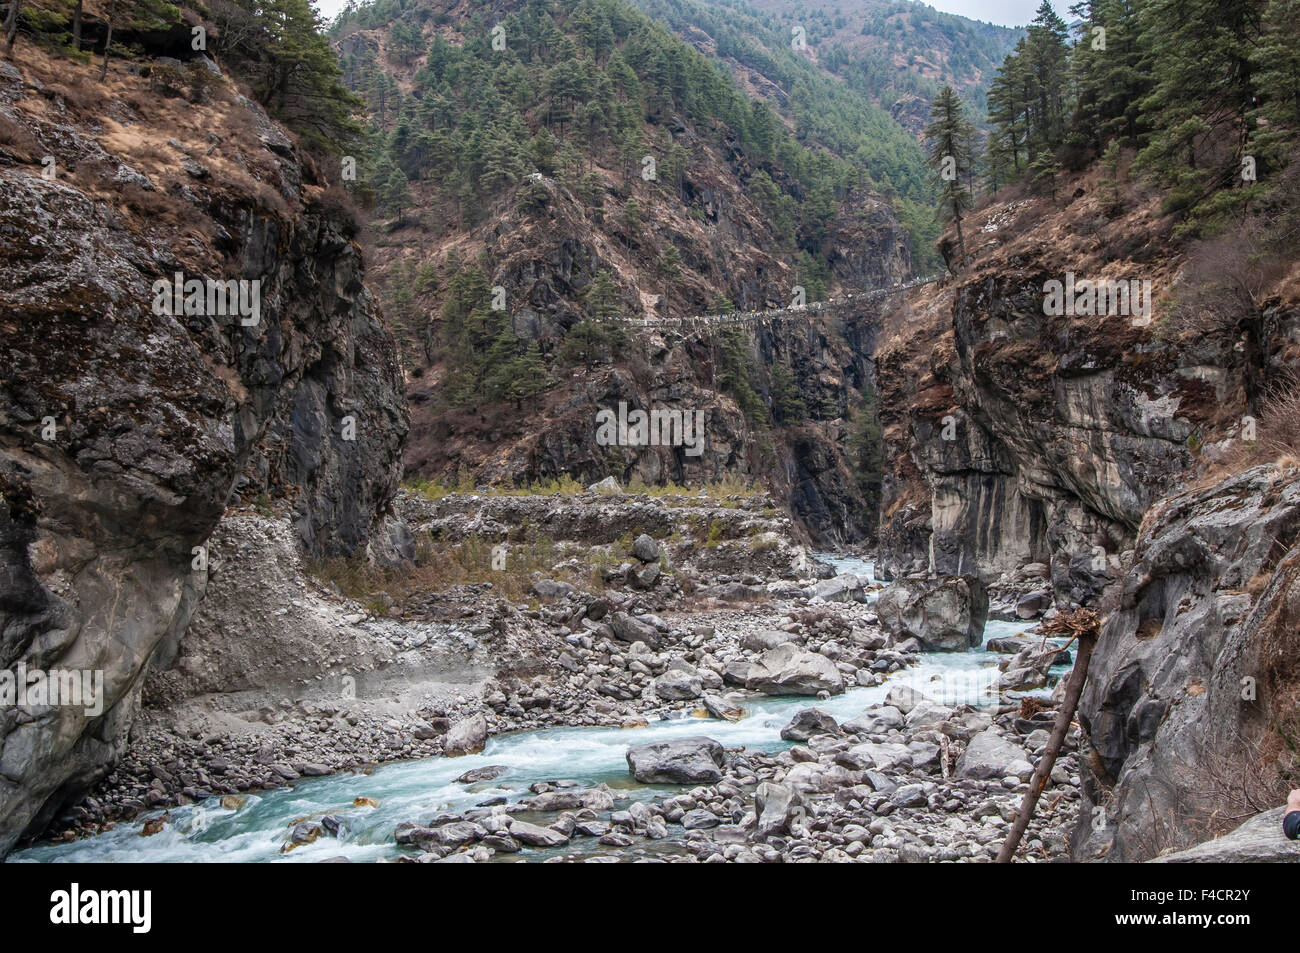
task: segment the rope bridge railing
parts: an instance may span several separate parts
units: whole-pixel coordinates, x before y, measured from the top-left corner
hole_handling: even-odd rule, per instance
[[[725,314],[672,318],[635,318],[611,317],[603,320],[622,323],[635,328],[668,328],[685,330],[768,321],[810,316],[854,303],[878,299],[939,281],[944,277],[941,273],[917,278],[898,285],[852,293],[818,302],[813,302],[800,306],[761,311],[733,312]]]

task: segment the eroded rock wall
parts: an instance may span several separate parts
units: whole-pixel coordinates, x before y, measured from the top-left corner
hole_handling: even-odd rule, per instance
[[[348,554],[366,545],[397,484],[406,420],[393,344],[363,283],[360,254],[346,216],[324,199],[324,182],[287,136],[253,104],[227,90],[167,128],[153,129],[128,101],[130,79],[111,80],[92,116],[77,114],[50,84],[60,76],[34,54],[26,70],[6,67],[0,105],[7,128],[22,130],[0,154],[0,364],[0,668],[103,671],[103,711],[40,705],[0,709],[0,854],[104,773],[123,747],[143,674],[162,643],[174,645],[204,587],[204,574],[193,561],[234,494],[293,498],[300,541],[310,554]],[[178,272],[191,277],[260,281],[261,320],[246,327],[237,313],[172,316],[154,308],[153,284]],[[60,173],[52,182],[40,174],[39,156],[53,155]],[[344,438],[347,417],[355,422],[355,441]]]
[[[1300,642],[1300,466],[1261,465],[1201,489],[1184,492],[1156,506],[1139,536],[1136,565],[1123,577],[1119,605],[1106,619],[1078,712],[1091,752],[1084,775],[1085,804],[1074,839],[1074,857],[1083,860],[1137,861],[1197,844],[1282,801],[1296,760],[1291,752],[1300,722],[1295,664]]]

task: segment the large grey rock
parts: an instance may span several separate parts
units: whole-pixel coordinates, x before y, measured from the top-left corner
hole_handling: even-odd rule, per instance
[[[1093,749],[1082,770],[1084,800],[1071,844],[1075,859],[1129,862],[1149,859],[1158,847],[1191,848],[1220,815],[1226,797],[1239,804],[1242,783],[1260,798],[1285,789],[1286,760],[1260,762],[1259,753],[1270,745],[1285,752],[1285,736],[1275,729],[1295,718],[1295,660],[1300,654],[1300,465],[1278,464],[1255,467],[1164,501],[1143,524],[1132,569],[1123,578],[1118,606],[1105,620],[1080,704],[1079,717]],[[1105,810],[1104,826],[1085,822]],[[1170,816],[1189,821],[1170,825]]]
[[[511,818],[509,824],[509,834],[512,839],[522,844],[542,848],[559,846],[568,842],[570,838],[554,829],[532,824],[516,818]]]
[[[818,708],[803,709],[795,714],[791,721],[781,732],[781,738],[789,741],[802,742],[817,734],[839,735],[839,727],[832,716]]]
[[[615,612],[610,615],[608,624],[614,635],[618,640],[629,643],[640,641],[653,649],[659,646],[659,633],[652,625],[624,612]]]
[[[1033,774],[1033,766],[1027,759],[1027,753],[1018,745],[1011,742],[1001,735],[996,728],[991,727],[973,736],[958,761],[956,771],[958,777],[983,780],[1000,779],[1011,775],[1026,781]]]
[[[932,700],[917,690],[906,685],[895,685],[889,689],[885,701],[886,705],[892,706],[905,716],[911,712],[913,708],[922,703],[928,703],[933,704]]]
[[[484,714],[476,714],[458,722],[451,727],[444,738],[443,747],[444,756],[455,757],[481,752],[486,744],[488,726]]]
[[[831,660],[819,654],[805,651],[793,644],[787,643],[765,652],[749,670],[746,684],[749,689],[772,695],[816,695],[823,690],[837,695],[844,690],[842,675]]]
[[[763,837],[789,832],[792,823],[799,817],[803,799],[791,785],[765,781],[759,784],[755,791],[755,810],[757,833]]]
[[[897,708],[892,705],[884,705],[868,709],[856,718],[845,722],[840,726],[844,731],[853,734],[881,734],[895,728],[902,728],[905,720],[903,713]]]
[[[654,680],[654,691],[657,697],[663,700],[688,700],[698,698],[704,693],[700,674],[690,666],[670,668]]]
[[[705,694],[703,699],[706,710],[714,717],[729,721],[737,721],[745,716],[746,710],[737,702],[728,697],[715,694]]]
[[[863,582],[856,574],[845,573],[828,580],[820,582],[814,587],[813,593],[815,597],[827,601],[854,601],[863,595]]]
[[[755,653],[761,653],[781,645],[794,641],[794,636],[784,631],[772,629],[763,629],[746,632],[741,641],[742,648]]]
[[[926,651],[963,651],[981,644],[988,613],[988,598],[986,589],[977,576],[969,576],[944,577],[936,581],[910,577],[897,580],[882,590],[877,600],[876,609],[882,628],[897,641],[914,637]]]
[[[654,539],[647,534],[641,534],[635,540],[632,547],[632,555],[645,564],[658,561],[660,557],[660,548]]]
[[[1282,823],[1286,813],[1284,806],[1257,815],[1226,835],[1190,848],[1155,858],[1153,863],[1300,863],[1300,840],[1287,839],[1282,830]]]
[[[1000,691],[1027,691],[1041,687],[1047,683],[1049,672],[1059,653],[1053,646],[1044,651],[1039,651],[1038,646],[1034,644],[1026,647],[1007,661],[1005,670],[999,678],[998,687]]]
[[[710,784],[721,780],[726,755],[721,744],[707,737],[692,737],[652,743],[631,748],[626,752],[626,758],[634,778],[644,783],[683,784]]]

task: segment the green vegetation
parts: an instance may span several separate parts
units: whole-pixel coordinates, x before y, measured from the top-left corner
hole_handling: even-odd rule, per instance
[[[788,91],[793,135],[768,102],[750,100],[718,66],[622,0],[532,0],[500,20],[502,49],[492,47],[494,22],[485,12],[458,26],[466,38],[460,46],[431,35],[433,11],[406,0],[377,0],[345,10],[332,26],[340,37],[353,28],[389,27],[389,60],[406,65],[424,51],[427,63],[415,73],[416,90],[404,96],[386,63],[372,50],[342,58],[350,86],[365,96],[372,118],[369,167],[363,177],[383,200],[392,166],[423,182],[454,209],[461,227],[481,221],[494,203],[511,194],[528,209],[546,204],[545,185],[529,175],[555,178],[597,209],[606,198],[589,175],[595,162],[620,171],[625,188],[643,173],[643,156],[655,157],[654,188],[681,195],[691,154],[668,130],[679,117],[724,151],[739,150],[754,171],[747,185],[788,254],[806,250],[823,265],[827,225],[837,205],[855,188],[877,189],[893,200],[918,241],[914,253],[924,265],[936,230],[923,211],[931,199],[918,144],[890,116],[780,45],[772,52],[719,21],[719,52],[745,60],[773,58],[770,70]],[[675,27],[692,17],[712,23],[715,13],[674,2],[646,4],[648,11]],[[665,248],[659,274],[671,279],[680,263]],[[640,212],[623,208],[630,227]]]
[[[1186,236],[1212,232],[1227,222],[1229,214],[1264,196],[1263,183],[1286,165],[1300,130],[1300,52],[1294,39],[1299,0],[1082,0],[1069,9],[1078,20],[1074,37],[1047,0],[1043,1],[1026,37],[1000,68],[989,95],[989,117],[994,129],[986,148],[990,186],[1027,178],[1043,191],[1054,193],[1060,169],[1078,169],[1100,156],[1104,161],[1103,207],[1111,216],[1119,211],[1119,148],[1130,148],[1138,153],[1131,169],[1163,188],[1164,210],[1181,218],[1176,234]]]
[[[443,346],[448,368],[443,397],[452,406],[472,406],[485,402],[509,400],[520,406],[524,400],[542,391],[548,384],[546,371],[536,342],[524,342],[516,335],[507,310],[492,308],[492,293],[482,269],[476,265],[460,265],[449,281],[442,310]]]
[[[939,220],[953,223],[956,229],[959,249],[958,268],[963,267],[966,260],[962,216],[972,205],[971,183],[975,136],[974,127],[966,120],[964,105],[951,87],[945,86],[932,105],[930,123],[924,134],[930,145],[928,159],[934,174],[934,181],[940,195],[939,208]]]

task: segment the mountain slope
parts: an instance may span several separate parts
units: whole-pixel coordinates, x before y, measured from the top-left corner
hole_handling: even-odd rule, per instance
[[[918,139],[928,117],[929,105],[943,85],[951,85],[973,109],[982,124],[988,88],[997,67],[1012,49],[1021,32],[941,12],[919,2],[891,0],[638,0],[639,7],[680,27],[678,33],[689,40],[688,29],[701,29],[717,40],[719,53],[739,73],[754,71],[768,82],[755,87],[784,99],[804,63],[821,69],[859,96],[882,109]]]
[[[830,152],[800,145],[769,106],[747,98],[715,64],[624,3],[505,5],[484,11],[453,2],[366,6],[341,18],[334,29],[348,82],[369,99],[374,148],[358,179],[380,213],[369,238],[387,312],[402,329],[415,417],[407,467],[412,477],[518,483],[567,474],[590,483],[607,475],[653,482],[716,479],[728,473],[763,479],[789,499],[810,529],[826,538],[862,536],[871,523],[846,460],[849,418],[870,378],[861,341],[872,333],[863,310],[835,321],[663,340],[597,319],[711,313],[785,306],[802,286],[810,301],[834,291],[894,285],[910,273],[911,238],[865,171]],[[709,436],[699,456],[676,447],[601,446],[595,415],[622,402],[705,414]],[[492,27],[500,23],[503,49],[492,49]]]

